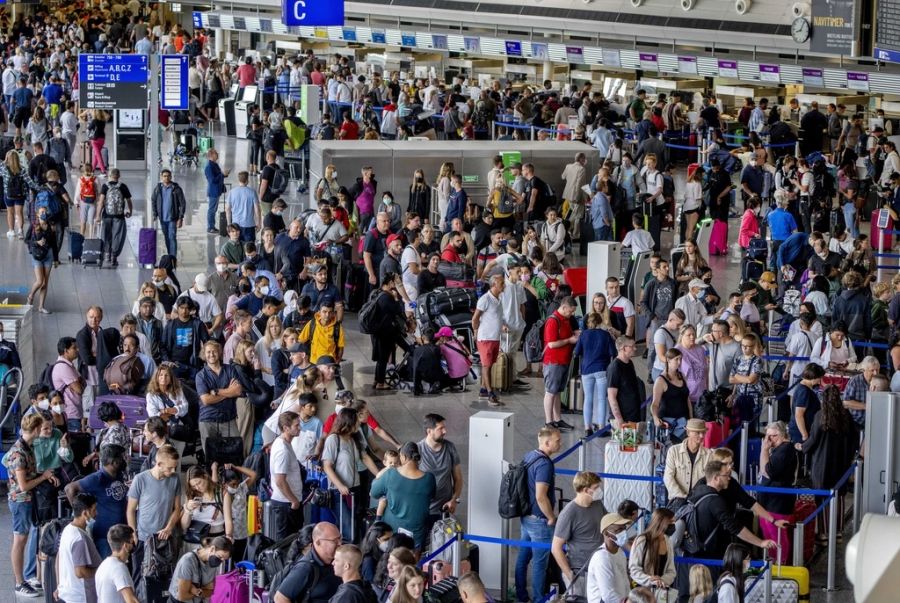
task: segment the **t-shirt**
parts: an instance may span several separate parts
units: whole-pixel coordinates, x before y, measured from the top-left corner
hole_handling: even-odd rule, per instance
[[[283,493],[275,479],[276,474],[286,474],[287,484],[296,499],[303,500],[303,482],[300,465],[292,447],[287,444],[282,437],[278,437],[273,442],[270,455],[270,473],[272,477],[272,500],[286,503],[291,502],[289,498]]]
[[[617,330],[624,334],[627,332],[627,319],[635,316],[635,311],[634,306],[630,300],[624,296],[620,296],[614,300],[609,300],[609,312],[611,325]]]
[[[410,264],[418,264],[421,268],[421,261],[417,250],[409,244],[402,253],[400,260],[400,264],[402,276],[402,282],[407,293],[412,299],[416,299],[416,294],[418,282],[418,275],[413,272],[410,268]]]
[[[639,383],[633,362],[624,362],[616,357],[611,363],[607,371],[608,383],[608,388],[617,388],[617,400],[620,412],[625,422],[637,422],[641,420],[640,415],[641,400],[639,390]]]
[[[266,164],[260,174],[260,183],[264,180],[267,182],[267,187],[262,199],[263,202],[270,203],[278,197],[271,192],[273,186],[277,165]]]
[[[625,237],[622,243],[622,247],[631,247],[633,256],[646,251],[651,251],[655,244],[652,236],[648,231],[641,229],[637,229],[628,232]]]
[[[555,490],[555,468],[552,461],[546,454],[539,450],[533,450],[525,455],[523,461],[528,467],[528,481],[529,499],[531,506],[531,514],[539,518],[546,519],[536,500],[536,484],[539,483],[547,484],[548,488],[547,494],[551,507],[556,507]]]
[[[666,351],[673,348],[677,345],[677,336],[664,326],[660,326],[654,334],[653,339],[654,351],[657,345],[662,345]],[[661,371],[665,371],[664,355],[660,355],[657,350],[655,357],[653,368]],[[730,364],[729,369],[730,372]]]
[[[323,434],[323,422],[318,417],[312,416],[310,420],[304,423],[301,417],[300,426],[300,434],[292,440],[291,444],[296,457],[302,464],[309,456],[313,454],[316,444]]]
[[[603,517],[606,513],[606,509],[601,501],[594,501],[589,507],[583,507],[574,501],[570,501],[559,514],[554,531],[554,537],[562,538],[567,543],[567,556],[570,566],[576,571],[589,561],[590,556],[602,539],[600,524]]]
[[[709,379],[708,384],[710,391],[721,386],[728,387],[728,382],[731,370],[735,358],[740,354],[740,342],[733,340],[731,342],[723,344],[718,344],[712,343],[705,346],[707,350],[710,361]]]
[[[545,349],[544,353],[543,364],[550,365],[562,365],[567,366],[571,360],[571,356],[575,346],[574,344],[566,344],[559,347],[549,347],[550,343],[568,339],[574,334],[570,320],[564,317],[557,311],[552,314],[547,320],[544,325],[544,335]]]
[[[91,532],[92,538],[96,541],[105,539],[109,528],[115,524],[127,523],[127,496],[128,490],[123,480],[120,476],[113,477],[102,468],[97,471],[85,477],[79,481],[79,487],[81,491],[93,495],[97,500],[97,516],[93,524]]]
[[[63,530],[60,540],[58,559],[58,590],[60,598],[68,603],[98,603],[94,577],[82,579],[76,576],[75,567],[86,567],[97,568],[102,560],[92,540],[85,531],[70,523]]]
[[[797,424],[795,414],[796,408],[805,408],[804,420],[806,427],[807,434],[811,433],[813,421],[821,406],[820,400],[814,391],[801,382],[795,389],[791,398],[791,416],[788,428],[790,437],[792,442],[802,442],[802,435]]]
[[[499,298],[495,297],[492,292],[489,291],[479,299],[475,308],[481,312],[477,335],[478,341],[499,341],[502,328],[502,307]]]
[[[215,390],[227,389],[232,381],[237,379],[237,375],[232,365],[226,364],[221,366],[218,375],[207,366],[197,373],[195,380],[197,395],[202,396],[208,394]],[[215,404],[211,405],[201,404],[199,414],[199,422],[211,422],[224,423],[235,419],[237,415],[236,408],[236,398],[227,398]]]
[[[188,580],[193,586],[201,587],[213,583],[219,570],[210,567],[207,563],[203,563],[195,552],[190,552],[183,555],[179,560],[174,570],[170,584],[169,589],[170,596],[173,601],[184,601],[184,603],[201,603],[205,600],[201,597],[191,597],[190,599],[184,600],[177,598],[179,580]]]
[[[451,500],[453,492],[453,469],[461,463],[460,457],[454,444],[445,439],[440,449],[435,452],[423,438],[418,444],[421,457],[419,469],[434,475],[436,483],[435,495],[430,508],[430,514],[440,514],[442,506]]]
[[[334,575],[332,565],[323,563],[316,554],[313,548],[309,550],[293,567],[277,589],[278,592],[291,601],[297,601],[304,600],[308,603],[325,603],[333,596],[341,584],[341,580]],[[312,586],[313,574],[318,573],[318,581]],[[318,566],[317,571],[313,568],[313,564]]]
[[[96,592],[98,601],[104,603],[124,603],[125,598],[118,592],[126,588],[134,588],[133,581],[127,565],[111,555],[101,563],[95,575]]]
[[[359,476],[357,466],[357,460],[360,456],[358,446],[355,439],[347,441],[336,434],[331,434],[326,438],[322,453],[322,460],[332,462],[335,472],[347,488],[357,486],[359,482]]]
[[[138,501],[138,537],[141,541],[145,541],[164,528],[172,513],[176,500],[180,501],[181,491],[181,482],[178,475],[174,475],[161,479],[156,479],[149,469],[135,476],[127,496]]]
[[[387,496],[387,508],[383,519],[396,531],[403,529],[413,533],[414,540],[417,546],[424,544],[425,536],[425,522],[429,511],[430,501],[434,498],[435,486],[434,474],[428,473],[417,479],[405,478],[396,468],[390,468],[373,482],[370,493],[372,497],[377,498]]]

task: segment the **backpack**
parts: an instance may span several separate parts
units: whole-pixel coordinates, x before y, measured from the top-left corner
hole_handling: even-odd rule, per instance
[[[24,199],[27,193],[25,181],[23,176],[20,174],[18,175],[10,175],[8,186],[8,197],[12,199]]]
[[[141,569],[143,577],[159,579],[168,579],[172,574],[178,559],[177,552],[175,546],[175,538],[170,538],[166,540],[161,540],[154,533],[144,544],[145,547],[143,563]]]
[[[673,198],[675,194],[675,186],[674,179],[670,176],[666,174],[662,175],[663,182],[662,189],[662,193],[663,197],[668,198]]]
[[[304,594],[299,603],[305,603],[309,600],[309,596],[320,580],[320,569],[317,563],[310,559],[301,557],[290,564],[283,567],[272,576],[269,586],[269,599],[274,600],[279,587],[289,573],[302,563],[306,563],[310,564],[312,569],[307,584],[303,590]]]
[[[53,137],[49,140],[47,153],[58,165],[63,166],[65,163],[68,152],[67,143],[65,139]],[[58,107],[58,105],[53,105],[50,107]]]
[[[720,579],[717,585],[717,587],[705,601],[704,603],[718,603],[719,600],[718,593],[719,588],[723,583],[728,582],[736,587],[736,583],[735,579],[731,576],[727,576]]]
[[[256,492],[251,491],[250,493],[260,496],[266,487],[261,483],[265,476],[269,476],[269,457],[263,450],[249,454],[244,461],[243,466],[252,470],[259,476],[263,476],[256,482]]]
[[[52,363],[47,363],[41,373],[38,382],[41,385],[48,387],[51,391],[55,389],[52,382],[52,374],[55,366],[62,363],[62,361],[57,361]],[[64,385],[57,391],[64,392],[68,385]]]
[[[58,518],[50,521],[41,527],[38,546],[40,553],[49,556],[54,556],[58,553],[60,541],[63,529],[71,522],[71,518]]]
[[[119,217],[125,215],[125,199],[121,190],[120,183],[108,183],[104,201],[104,210],[107,215]]]
[[[376,324],[376,314],[377,302],[382,292],[380,289],[376,291],[373,291],[368,300],[363,305],[358,314],[359,331],[363,334],[373,334]]]
[[[500,192],[500,197],[496,208],[498,213],[506,214],[510,214],[514,213],[516,203],[515,198],[504,189],[504,190]]]
[[[501,517],[505,519],[513,519],[527,516],[531,513],[529,483],[528,485],[528,469],[535,463],[543,458],[549,460],[546,454],[543,453],[528,463],[522,462],[511,466],[501,479],[498,510]]]
[[[290,178],[290,174],[287,170],[280,168],[275,168],[275,172],[270,187],[267,192],[273,196],[280,196],[287,190]]]
[[[108,384],[117,384],[119,387],[118,394],[128,394],[132,392],[132,388],[137,387],[143,379],[144,371],[143,363],[139,357],[136,355],[130,358],[119,357],[113,360],[106,368],[103,375],[104,381]]]
[[[695,502],[687,500],[683,506],[679,508],[675,515],[675,521],[682,520],[685,524],[685,530],[681,544],[686,555],[695,555],[704,550],[718,530],[718,527],[709,534],[706,539],[701,541],[699,534],[699,528],[698,515],[700,506],[704,501],[719,494],[712,492],[701,497]]]
[[[544,327],[546,320],[539,320],[532,328],[526,337],[523,350],[527,362],[532,363],[542,362],[545,350],[544,335]],[[552,319],[559,321],[551,315],[547,320]]]
[[[80,194],[83,200],[87,201],[88,198],[92,203],[96,198],[96,180],[92,177],[80,177]]]
[[[46,208],[50,218],[58,216],[62,210],[58,196],[49,186],[45,186],[40,189],[35,198],[35,202],[34,206],[35,214],[41,209]]]

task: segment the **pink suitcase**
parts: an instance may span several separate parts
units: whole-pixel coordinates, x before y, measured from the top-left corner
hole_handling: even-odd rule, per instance
[[[728,250],[727,244],[728,230],[728,225],[726,221],[714,220],[709,242],[709,256],[720,255],[726,255]]]
[[[101,429],[106,426],[97,415],[100,405],[104,402],[111,401],[116,403],[122,412],[125,426],[131,429],[141,429],[147,418],[146,401],[144,397],[125,395],[104,395],[96,398],[90,412],[89,423],[90,428],[95,429]]]

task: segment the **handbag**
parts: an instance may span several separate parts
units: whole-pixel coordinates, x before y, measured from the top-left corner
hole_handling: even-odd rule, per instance
[[[185,530],[183,538],[184,542],[194,544],[201,544],[204,538],[205,538],[209,535],[210,525],[202,521],[196,520],[192,520],[187,529]]]
[[[225,464],[241,465],[244,459],[243,450],[243,438],[239,436],[212,436],[206,439],[205,453],[206,459],[210,462],[217,461],[220,465]]]

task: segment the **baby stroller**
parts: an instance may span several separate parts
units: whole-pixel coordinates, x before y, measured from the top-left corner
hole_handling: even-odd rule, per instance
[[[389,366],[386,372],[386,383],[391,387],[401,391],[412,391],[413,387],[412,364],[412,352],[413,348],[409,351],[404,353],[403,358],[393,366]]]
[[[175,132],[175,146],[173,152],[170,153],[170,163],[182,166],[190,166],[199,167],[199,132],[195,126],[189,126],[183,130]]]

